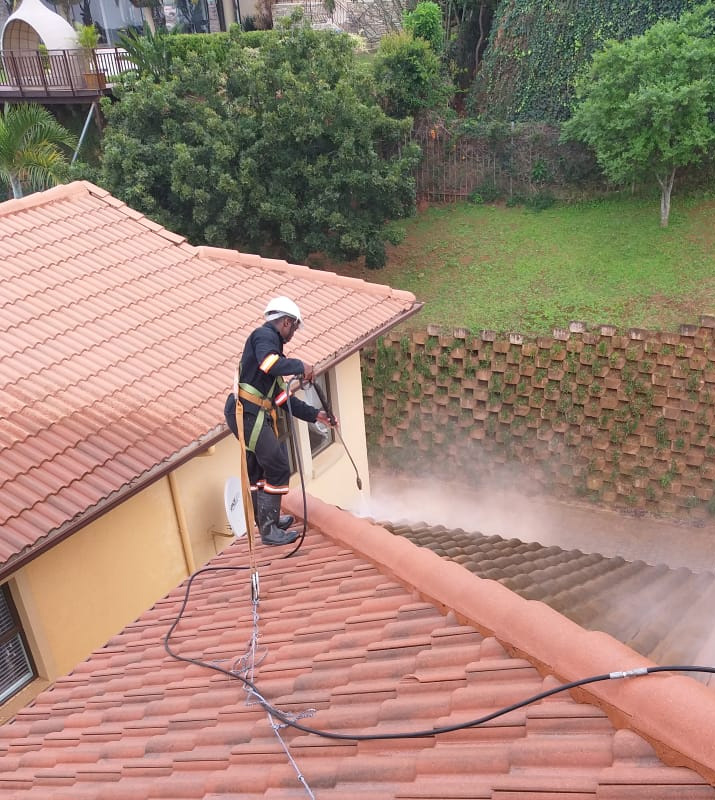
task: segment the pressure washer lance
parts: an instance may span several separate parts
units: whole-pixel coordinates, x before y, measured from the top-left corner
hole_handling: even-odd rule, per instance
[[[356,482],[358,490],[362,491],[362,482],[357,467],[351,454],[341,434],[337,420],[332,410],[322,389],[318,383],[303,380],[301,375],[301,386],[306,385],[312,385],[319,399],[321,404],[329,419],[330,423],[336,432],[341,443],[352,465],[356,475]]]

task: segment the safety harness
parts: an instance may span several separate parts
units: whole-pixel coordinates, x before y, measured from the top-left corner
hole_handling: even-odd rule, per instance
[[[285,388],[286,384],[281,376],[275,378],[267,394],[263,394],[251,384],[239,382],[237,403],[239,398],[260,408],[256,416],[256,419],[246,446],[247,451],[254,452],[256,444],[265,420],[266,411],[270,413],[272,424],[275,433],[278,437],[277,416],[276,406],[284,403],[288,396]],[[275,402],[269,399],[273,395],[276,385],[283,389],[276,398]],[[240,379],[240,365],[239,367],[239,381]]]

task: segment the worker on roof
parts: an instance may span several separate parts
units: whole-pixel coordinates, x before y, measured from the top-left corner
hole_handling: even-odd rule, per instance
[[[247,454],[247,465],[254,511],[262,542],[267,545],[290,544],[298,538],[298,531],[288,529],[295,518],[280,515],[281,498],[289,489],[290,469],[286,444],[278,441],[276,420],[278,411],[288,402],[292,416],[305,421],[332,424],[328,414],[288,394],[284,377],[301,375],[308,382],[314,378],[314,366],[296,358],[286,358],[283,353],[283,345],[289,342],[303,323],[299,307],[289,298],[282,296],[270,300],[264,311],[265,323],[250,334],[244,347],[240,363],[238,395],[243,408],[244,432]],[[228,426],[237,437],[235,396],[231,392],[226,401],[224,413]]]

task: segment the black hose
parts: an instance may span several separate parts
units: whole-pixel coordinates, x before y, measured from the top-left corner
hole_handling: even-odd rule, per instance
[[[480,726],[492,720],[556,694],[593,683],[609,680],[636,677],[659,672],[695,672],[715,674],[715,667],[687,665],[643,667],[624,671],[618,671],[589,677],[569,682],[531,696],[486,715],[460,723],[415,731],[400,731],[375,734],[340,733],[317,729],[297,722],[291,715],[272,706],[258,691],[256,685],[236,671],[226,669],[216,664],[185,656],[180,655],[171,649],[170,640],[172,634],[181,620],[187,605],[192,584],[199,575],[210,572],[247,570],[247,567],[235,566],[205,567],[192,574],[187,584],[182,604],[179,613],[167,632],[163,640],[165,651],[176,660],[213,670],[228,677],[239,680],[254,695],[261,706],[284,724],[302,732],[333,740],[365,741],[424,738]]]
[[[290,403],[290,397],[289,395],[286,404],[288,413],[288,426],[291,439],[298,463],[298,470],[300,478],[303,507],[303,527],[296,544],[294,548],[281,558],[288,558],[294,555],[301,547],[304,541],[307,531],[308,526],[307,503],[307,498],[302,460],[298,444],[296,440],[294,420]],[[290,384],[285,388],[289,394]]]
[[[358,490],[362,491],[362,482],[355,462],[342,436],[338,426],[336,418],[321,387],[313,381],[312,385],[316,392],[323,408],[327,415],[331,424],[334,428],[343,447],[352,465],[355,472]]]

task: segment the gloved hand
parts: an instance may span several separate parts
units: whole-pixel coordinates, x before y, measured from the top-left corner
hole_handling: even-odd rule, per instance
[[[331,419],[327,412],[321,409],[318,413],[317,417],[317,421],[321,422],[332,427],[337,426],[338,422],[337,418]]]
[[[312,382],[314,378],[314,365],[303,362],[303,376],[304,380],[308,382]]]

